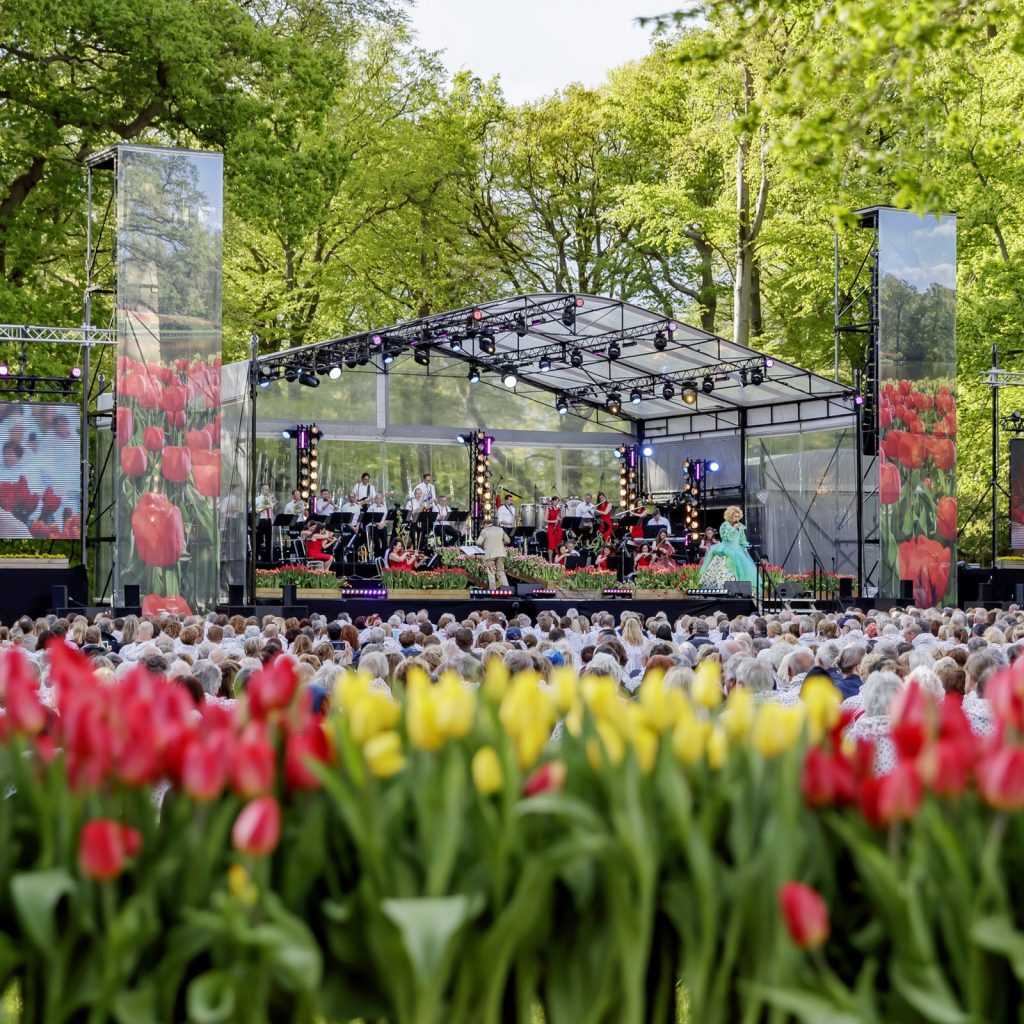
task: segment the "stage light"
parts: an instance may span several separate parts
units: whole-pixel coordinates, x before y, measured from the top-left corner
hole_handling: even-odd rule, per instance
[[[460,433],[456,435],[456,441],[461,444],[465,445],[467,443],[468,439],[465,434]]]
[[[452,351],[455,352],[462,352],[462,339],[456,335],[453,335],[450,340],[449,344]]]
[[[652,445],[646,442],[642,447],[641,452],[644,457],[651,457],[654,453],[654,449]]]
[[[284,374],[285,380],[290,383],[296,381],[298,377],[298,370],[293,364],[286,367]]]
[[[430,362],[430,354],[429,349],[417,349],[414,354],[414,360],[416,364],[426,367],[428,367]]]
[[[555,407],[559,414],[564,415],[569,411],[569,403],[567,398],[563,394],[556,397]]]
[[[766,358],[763,365],[767,368],[770,368],[774,366],[774,359],[770,358]]]
[[[538,369],[542,372],[548,372],[551,368],[551,360],[545,356],[538,361]]]
[[[483,318],[483,314],[481,310],[477,307],[473,307],[471,311],[470,318],[475,321],[479,321]]]
[[[523,337],[528,333],[528,329],[525,317],[523,313],[517,313],[513,320],[513,324],[514,330],[518,337]]]
[[[745,387],[748,382],[748,374],[746,368],[744,368],[739,371],[740,386]]]
[[[319,387],[320,381],[316,374],[307,368],[305,368],[298,374],[298,379],[299,383],[312,388]]]
[[[579,368],[583,366],[584,358],[582,352],[578,349],[574,348],[570,356],[570,364],[572,367]]]
[[[382,356],[382,362],[385,367],[390,366],[395,360],[396,356],[395,352],[389,349],[390,350],[385,350]]]
[[[294,433],[291,429],[287,429],[287,428],[281,431],[283,439],[291,439]]]
[[[622,447],[618,447],[613,450],[613,454],[616,459],[622,459],[624,453]]]
[[[717,472],[720,468],[720,464],[716,461],[712,460],[707,463],[707,467],[710,472]]]
[[[344,364],[348,369],[355,369],[358,364],[358,360],[356,354],[352,352],[345,355]]]
[[[514,388],[518,381],[517,373],[514,367],[510,365],[502,369],[502,381],[505,386],[509,388]]]
[[[703,378],[702,389],[705,394],[709,395],[714,391],[715,383],[713,376],[707,375]]]
[[[266,377],[261,377],[259,381],[259,386],[262,388],[267,388],[272,382],[270,378]]]
[[[660,331],[655,335],[654,342],[654,348],[658,351],[664,351],[667,346],[667,338],[665,332]]]
[[[671,400],[675,394],[675,387],[670,383],[666,382],[663,386],[662,391],[662,396],[664,400]]]
[[[336,380],[342,376],[342,368],[340,364],[336,364],[331,366],[328,372],[329,379]]]
[[[489,331],[480,332],[479,341],[479,347],[481,352],[488,355],[494,355],[496,351],[496,346],[495,337],[493,333]]]
[[[617,360],[621,354],[621,349],[618,343],[613,341],[609,345],[607,351],[608,358],[611,360]]]
[[[5,363],[0,363],[0,377],[5,377],[9,375],[9,366]]]
[[[755,368],[751,370],[750,377],[751,383],[755,386],[759,386],[763,383],[764,379],[763,371],[759,368]]]
[[[330,368],[326,362],[320,362],[318,361],[315,366],[315,371],[317,375],[322,376],[327,375]]]
[[[479,382],[482,377],[478,368],[474,366],[468,372],[467,379],[471,384],[475,384]]]
[[[670,335],[675,332],[678,328],[678,324],[674,321],[670,321],[667,325],[667,329]]]
[[[69,372],[69,378],[73,380],[77,380],[81,379],[82,375],[82,371],[81,367],[75,366]]]
[[[863,395],[857,394],[854,399],[855,405],[859,406],[863,405],[865,400]]]
[[[639,388],[635,388],[631,391],[630,398],[630,402],[635,405],[640,404],[643,400],[643,395]]]
[[[568,299],[565,303],[561,317],[562,324],[567,328],[573,329],[575,327],[576,315],[576,306],[577,304],[575,299]]]
[[[698,395],[695,387],[684,385],[681,395],[683,402],[688,405],[694,405],[697,401]]]
[[[621,394],[617,392],[609,392],[606,398],[606,406],[608,411],[614,415],[617,415],[621,410]]]

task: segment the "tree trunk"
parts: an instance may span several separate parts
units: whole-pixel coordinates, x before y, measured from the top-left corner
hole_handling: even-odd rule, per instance
[[[734,287],[733,336],[737,344],[744,345],[748,344],[750,331],[749,313],[750,307],[749,300],[751,280],[750,245],[749,241],[750,207],[749,187],[747,181],[747,169],[750,147],[750,134],[745,129],[739,136],[736,161],[736,201],[737,205],[736,252]],[[749,114],[751,87],[751,77],[748,67],[743,67],[743,116]]]

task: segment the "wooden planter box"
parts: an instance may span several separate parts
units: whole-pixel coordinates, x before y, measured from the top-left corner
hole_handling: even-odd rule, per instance
[[[298,588],[296,592],[296,598],[305,600],[338,597],[338,589],[333,588]],[[270,598],[281,599],[283,590],[279,587],[258,587],[256,591],[257,598]]]
[[[634,591],[634,598],[637,600],[679,600],[687,598],[686,591],[670,588],[668,589],[639,589]]]
[[[455,601],[464,601],[469,599],[469,589],[440,589],[418,588],[396,588],[388,590],[388,598],[399,600],[415,600],[419,598],[425,598],[433,600],[448,599]]]

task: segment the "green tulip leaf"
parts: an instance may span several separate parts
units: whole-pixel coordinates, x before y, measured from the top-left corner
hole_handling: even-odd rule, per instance
[[[382,911],[397,928],[418,984],[424,986],[432,979],[443,964],[451,942],[460,928],[480,911],[482,901],[461,895],[438,898],[387,899],[381,902]]]
[[[774,1007],[793,1015],[806,1024],[865,1024],[864,1018],[858,1013],[836,1008],[833,1003],[824,997],[799,989],[754,985],[749,989]]]
[[[984,950],[1006,958],[1009,962],[1018,980],[1024,980],[1024,933],[1015,928],[1010,919],[1004,915],[993,915],[977,921],[970,930],[970,939]]]
[[[233,1019],[236,1003],[236,995],[233,978],[227,970],[211,970],[197,977],[189,984],[186,995],[186,1008],[189,1021],[193,1024],[219,1024]]]
[[[959,1007],[955,996],[948,986],[942,973],[936,964],[926,966],[906,964],[896,960],[892,967],[893,988],[930,1024],[971,1024],[972,1018]]]
[[[146,985],[137,989],[122,991],[115,997],[112,1008],[113,1015],[118,1024],[161,1024],[157,1006],[157,993],[155,985]]]
[[[45,956],[53,955],[57,947],[56,913],[58,904],[63,897],[72,895],[76,889],[76,883],[69,873],[62,869],[17,874],[11,880],[11,896],[21,925],[30,941]]]
[[[308,933],[303,934],[298,930],[276,924],[264,923],[252,928],[251,940],[269,953],[271,963],[281,971],[294,988],[303,991],[313,991],[319,983],[322,965],[320,951],[312,935]]]
[[[0,932],[0,989],[6,980],[22,958],[14,941],[6,934]]]

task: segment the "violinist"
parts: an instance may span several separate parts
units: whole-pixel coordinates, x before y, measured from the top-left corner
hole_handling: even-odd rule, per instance
[[[547,508],[546,517],[548,556],[553,561],[562,544],[562,507],[558,497],[554,496]]]
[[[636,557],[634,564],[634,570],[637,571],[650,568],[653,563],[654,557],[651,550],[650,544],[644,543],[639,554]]]
[[[559,544],[557,552],[554,557],[554,564],[564,568],[566,565],[566,561],[568,553],[568,547],[566,543]]]
[[[337,539],[333,533],[325,527],[315,525],[301,534],[305,547],[305,556],[307,560],[321,561],[330,565],[334,559],[334,548]]]
[[[677,568],[677,563],[675,560],[675,551],[671,542],[668,538],[667,530],[661,529],[658,533],[655,540],[652,554],[657,565],[662,568]]]
[[[595,567],[600,570],[609,570],[608,561],[613,555],[613,549],[610,545],[605,544],[600,552],[597,556],[595,562]]]

